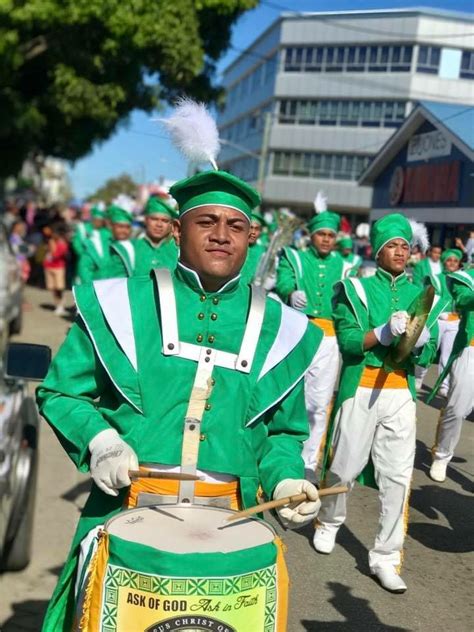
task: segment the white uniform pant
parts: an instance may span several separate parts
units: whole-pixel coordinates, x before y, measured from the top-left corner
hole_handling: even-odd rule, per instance
[[[455,338],[459,328],[459,320],[451,321],[439,319],[438,324],[439,328],[438,347],[440,354],[438,368],[438,375],[441,374],[445,367],[451,354]],[[428,369],[424,367],[417,366],[415,369],[415,375],[420,388]],[[448,374],[440,385],[440,387],[447,390],[449,387],[449,382],[450,378]]]
[[[328,411],[335,387],[339,370],[339,351],[336,337],[325,334],[309,368],[305,376],[305,400],[310,430],[310,434],[303,447],[302,456],[305,463],[305,468],[315,472],[322,442],[326,432]]]
[[[367,464],[371,455],[373,461],[381,508],[378,529],[374,546],[369,553],[369,564],[372,571],[378,566],[387,565],[399,566],[406,529],[407,506],[414,461],[416,434],[416,405],[408,389],[375,389],[359,387],[354,397],[344,402],[336,416],[333,438],[331,465],[326,477],[326,487],[345,485],[352,487],[354,481]],[[343,524],[346,517],[346,493],[322,498],[322,507],[318,516],[318,522],[336,530]]]
[[[474,346],[468,346],[453,363],[450,373],[450,384],[446,407],[441,412],[437,432],[436,443],[433,449],[434,459],[450,461],[460,437],[463,419],[468,416],[474,407]]]

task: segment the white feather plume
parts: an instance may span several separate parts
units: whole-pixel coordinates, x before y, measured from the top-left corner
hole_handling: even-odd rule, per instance
[[[203,103],[197,103],[185,97],[178,99],[173,115],[166,119],[159,119],[166,127],[171,137],[173,143],[189,162],[196,163],[210,162],[213,168],[217,170],[216,158],[220,149],[219,135],[216,123]]]
[[[135,201],[129,196],[125,194],[120,194],[113,200],[113,204],[126,211],[132,214],[135,207]]]
[[[327,209],[327,197],[324,193],[323,191],[318,191],[314,200],[314,207],[316,214],[319,214],[326,211]]]
[[[430,246],[427,228],[424,224],[413,219],[409,219],[409,223],[411,227],[413,235],[411,242],[411,246],[419,246],[421,251],[424,253],[426,253]]]

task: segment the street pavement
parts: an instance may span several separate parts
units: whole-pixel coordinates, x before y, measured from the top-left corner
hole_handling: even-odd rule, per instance
[[[311,546],[312,531],[309,527],[299,532],[283,532],[272,516],[270,519],[282,535],[286,545],[291,584],[288,632],[434,632],[438,630],[466,632],[472,628],[473,602],[473,466],[474,425],[471,420],[465,421],[461,440],[444,484],[435,484],[427,475],[430,462],[429,448],[433,442],[440,403],[437,399],[432,407],[420,402],[418,406],[418,443],[410,505],[410,517],[403,572],[409,590],[403,595],[394,595],[385,591],[369,576],[367,552],[373,540],[378,520],[378,502],[375,490],[356,486],[350,497],[348,519],[340,531],[336,548],[330,556],[318,555]],[[65,558],[89,485],[87,476],[79,474],[63,452],[50,428],[43,422],[40,441],[40,464],[35,523],[33,561],[25,571],[0,576],[0,632],[39,631],[46,606]],[[71,324],[66,319],[58,318],[48,309],[49,295],[45,291],[28,288],[25,297],[28,303],[22,334],[15,339],[51,345],[55,352]],[[427,377],[431,385],[435,375],[432,369]]]

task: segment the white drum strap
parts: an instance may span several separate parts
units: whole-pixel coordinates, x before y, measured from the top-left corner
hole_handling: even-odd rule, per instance
[[[181,462],[181,473],[196,474],[198,460],[202,418],[204,413],[206,402],[212,392],[212,372],[214,367],[216,352],[212,349],[201,347],[201,352],[184,422]],[[195,481],[181,481],[179,486],[178,503],[194,503]]]
[[[154,269],[158,290],[160,306],[161,323],[163,344],[163,355],[178,355],[180,350],[179,347],[178,326],[175,294],[171,276],[167,269]]]

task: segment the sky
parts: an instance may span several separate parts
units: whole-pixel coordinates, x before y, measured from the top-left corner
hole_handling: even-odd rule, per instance
[[[91,153],[75,163],[70,169],[71,182],[75,197],[80,199],[92,194],[96,190],[109,178],[128,172],[137,182],[155,182],[161,179],[176,180],[186,175],[186,163],[172,145],[159,123],[151,120],[153,116],[137,110],[131,114],[125,125],[106,141],[97,145]],[[420,0],[413,2],[409,0],[382,0],[378,1],[362,0],[264,0],[257,8],[244,14],[234,26],[231,45],[243,50],[257,38],[268,26],[274,22],[282,11],[332,11],[418,7],[422,6],[474,13],[474,0]],[[219,73],[226,68],[239,53],[231,48],[221,59],[218,66]]]

